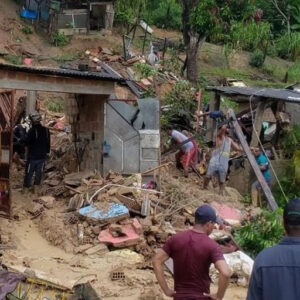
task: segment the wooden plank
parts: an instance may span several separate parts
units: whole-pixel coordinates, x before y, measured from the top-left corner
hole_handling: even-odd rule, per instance
[[[208,131],[206,135],[207,140],[212,141],[214,140],[214,135],[216,127],[216,120],[209,118],[208,117],[207,124]],[[220,95],[216,93],[213,93],[210,102],[210,111],[215,111],[220,109]],[[208,130],[211,129],[213,130]]]
[[[241,144],[246,155],[255,174],[260,184],[269,204],[271,209],[274,210],[278,209],[278,206],[274,198],[269,186],[266,181],[261,171],[258,166],[256,161],[252,153],[243,133],[239,125],[234,112],[232,109],[229,109],[228,112],[235,130],[235,132]]]
[[[260,101],[257,107],[255,116],[255,120],[253,125],[253,129],[251,143],[250,142],[251,147],[257,147],[258,145],[258,139],[260,135],[261,131],[264,113],[267,104],[268,103],[264,101]],[[256,134],[255,132],[256,130]]]

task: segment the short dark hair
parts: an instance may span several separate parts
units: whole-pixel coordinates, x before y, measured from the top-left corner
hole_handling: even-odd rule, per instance
[[[284,225],[286,231],[288,235],[299,235],[300,233],[300,198],[295,198],[290,200],[288,204],[285,206],[283,215]]]

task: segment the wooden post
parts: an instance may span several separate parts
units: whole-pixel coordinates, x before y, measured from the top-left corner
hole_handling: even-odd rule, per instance
[[[216,120],[209,118],[207,121],[207,126],[208,132],[206,136],[207,140],[209,141],[213,141],[214,139],[215,130],[216,124]],[[210,102],[210,105],[209,110],[212,111],[219,110],[220,108],[220,95],[215,92],[213,92]]]
[[[202,92],[200,89],[197,94],[197,101],[198,103],[196,117],[196,133],[198,133],[199,129],[200,113],[201,108]]]
[[[269,186],[266,181],[261,171],[258,166],[256,161],[251,151],[243,133],[240,126],[239,125],[234,112],[231,108],[228,112],[235,130],[235,132],[241,144],[246,155],[255,174],[259,182],[266,197],[268,202],[271,209],[274,210],[278,209],[278,206],[273,196]]]
[[[252,133],[251,144],[250,142],[251,147],[257,147],[259,143],[258,144],[260,134],[261,132],[262,125],[264,112],[267,104],[268,103],[264,101],[260,101],[257,107],[256,111],[255,120],[253,124],[253,129]]]
[[[27,93],[26,110],[26,115],[28,115],[36,112],[36,91],[28,91]]]

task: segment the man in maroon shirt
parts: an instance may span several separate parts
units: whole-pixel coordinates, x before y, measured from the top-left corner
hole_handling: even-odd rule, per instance
[[[178,233],[171,237],[166,243],[163,248],[159,250],[153,259],[153,264],[156,277],[161,288],[166,295],[175,299],[186,300],[207,300],[211,299],[218,300],[222,300],[228,285],[230,275],[230,271],[219,246],[216,242],[209,238],[208,236],[213,230],[215,224],[219,221],[213,208],[208,205],[202,205],[195,211],[195,226],[190,230]],[[170,256],[173,260],[174,264],[174,275],[175,291],[169,288],[164,275],[164,263]],[[219,272],[218,291],[214,294],[210,294],[210,284],[209,269],[212,262]]]

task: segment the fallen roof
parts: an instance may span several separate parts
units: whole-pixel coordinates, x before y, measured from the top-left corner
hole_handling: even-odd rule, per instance
[[[125,81],[125,79],[115,74],[107,68],[102,66],[101,71],[82,71],[74,69],[62,68],[36,67],[20,65],[4,64],[0,63],[0,70],[18,71],[21,72],[37,74],[44,75],[62,77],[81,78],[85,79],[98,80],[112,81],[116,81],[120,82]]]
[[[207,87],[206,90],[215,92],[224,96],[232,97],[234,101],[241,102],[248,102],[251,96],[253,101],[270,100],[281,100],[287,102],[296,103],[300,103],[300,93],[294,90],[284,89],[261,88],[255,87],[234,87],[223,86],[219,87]]]

